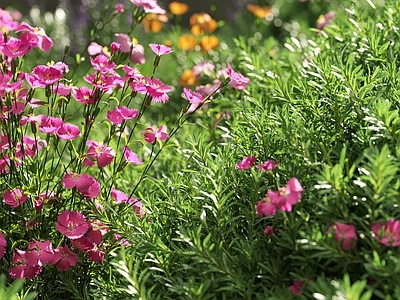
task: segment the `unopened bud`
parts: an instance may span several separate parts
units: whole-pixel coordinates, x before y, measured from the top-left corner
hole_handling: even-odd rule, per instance
[[[70,49],[69,45],[66,45],[64,49],[64,56],[68,56],[67,55],[69,51],[69,47]]]
[[[144,106],[146,107],[150,106],[151,100],[152,100],[151,96],[147,94],[144,101]]]

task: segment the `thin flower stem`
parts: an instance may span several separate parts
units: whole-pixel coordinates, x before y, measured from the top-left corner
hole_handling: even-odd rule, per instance
[[[164,143],[155,154],[154,156],[146,166],[141,175],[138,181],[133,189],[130,194],[129,197],[130,198],[133,196],[141,182],[145,179],[147,173],[154,163],[157,158],[161,152],[166,146],[171,139],[176,133],[196,111],[204,105],[216,92],[229,83],[230,79],[229,76],[227,79],[222,82],[221,83],[218,88],[215,89],[212,93],[205,97],[200,105],[191,113],[186,115],[187,114],[181,113],[181,114],[177,121],[177,126],[173,129]],[[152,152],[153,154],[153,150],[152,148]],[[133,205],[132,203],[131,206]]]

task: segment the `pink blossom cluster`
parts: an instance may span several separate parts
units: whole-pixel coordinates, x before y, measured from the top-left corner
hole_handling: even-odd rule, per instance
[[[259,216],[259,217],[270,216],[275,214],[279,210],[291,212],[293,205],[297,204],[301,197],[301,193],[303,189],[297,178],[293,177],[287,183],[285,187],[281,187],[277,192],[269,190],[266,196],[256,204],[256,210]]]
[[[64,210],[58,217],[56,227],[59,232],[70,239],[72,246],[76,249],[87,253],[89,259],[96,262],[103,262],[104,258],[104,251],[102,248],[103,235],[110,230],[109,228],[100,222],[95,220],[91,221],[87,221],[85,216],[78,211],[74,211]]]
[[[124,54],[128,56],[132,64],[144,64],[146,61],[144,50],[144,47],[135,39],[130,38],[129,34],[119,33],[115,33],[116,41],[111,43],[110,46],[112,53],[108,51],[108,48],[101,45],[93,41],[89,46],[87,50],[90,56],[94,56],[99,54],[105,57],[110,58],[111,54],[114,53],[119,53]]]
[[[34,48],[38,48],[44,51],[48,51],[53,47],[53,42],[51,38],[47,36],[43,28],[37,27],[33,27],[24,22],[20,24],[17,22],[10,19],[1,9],[0,14],[0,27],[3,26],[9,30],[17,33],[22,32],[18,37],[14,37],[6,35],[0,35],[0,51],[3,57],[10,59],[21,57],[27,54]]]
[[[341,246],[343,250],[348,251],[355,248],[357,243],[357,239],[356,229],[354,225],[335,222],[335,223],[331,225],[331,226],[327,232],[328,234],[332,232],[334,232],[334,237],[336,241],[341,242]]]
[[[89,54],[94,55],[99,54],[95,57],[91,57],[91,63],[96,72],[85,76],[84,79],[89,83],[103,92],[111,91],[113,87],[121,87],[126,83],[129,85],[133,92],[145,95],[149,95],[153,101],[158,102],[167,103],[169,99],[168,93],[172,91],[172,87],[164,83],[159,79],[141,75],[137,69],[124,65],[123,68],[125,75],[122,79],[115,70],[115,65],[111,60],[110,56],[100,51],[101,47],[93,44],[89,48]],[[82,88],[74,94],[75,99],[87,105],[96,102],[95,92],[91,92],[84,88]],[[125,34],[117,34],[117,44],[120,46],[115,46],[122,52],[126,53],[131,52],[133,45],[129,37]],[[171,48],[167,46],[158,44],[150,44],[149,47],[158,57],[172,52]],[[135,64],[145,62],[144,57],[144,49],[140,53],[130,54],[131,62]],[[124,108],[130,118],[138,117],[132,111],[128,111]],[[111,113],[109,120],[115,124],[115,117],[112,121],[113,116]],[[116,115],[118,112],[114,112]]]
[[[17,248],[14,251],[12,263],[8,271],[10,275],[13,279],[21,279],[25,278],[32,279],[41,273],[44,265],[55,265],[60,270],[66,271],[75,266],[78,260],[78,256],[65,244],[62,246],[53,249],[51,242],[49,240],[43,241],[33,240],[28,245],[27,250],[21,250]]]
[[[130,0],[131,4],[132,3],[139,8],[142,8],[145,13],[164,14],[166,11],[163,9],[158,5],[156,0]]]
[[[236,168],[240,170],[245,170],[249,169],[254,166],[255,163],[257,159],[256,156],[245,156],[241,161],[236,164]],[[261,171],[271,171],[275,169],[279,166],[279,163],[275,161],[271,160],[267,160],[261,164],[256,165],[256,168],[260,170]]]
[[[9,173],[10,167],[12,162],[16,168],[21,165],[23,161],[29,157],[35,157],[38,152],[47,146],[46,141],[37,137],[36,139],[29,136],[23,136],[21,141],[14,144],[8,136],[2,136],[0,132],[0,174],[5,174]],[[10,155],[15,158],[12,160],[10,159]]]
[[[131,204],[132,206],[133,211],[136,213],[137,217],[141,218],[143,214],[143,208],[142,204],[138,199],[130,197],[118,189],[112,188],[111,191],[111,195],[114,199],[116,203],[117,204],[124,203]]]
[[[324,27],[330,24],[333,19],[334,19],[335,13],[334,11],[330,11],[324,15],[320,15],[317,21],[317,29],[322,30],[323,30]]]
[[[386,246],[390,246],[395,247],[400,246],[400,220],[391,219],[385,222],[380,222],[374,223],[371,227],[372,232],[375,239],[376,240],[380,243]]]
[[[91,176],[86,174],[80,174],[69,172],[64,177],[62,181],[63,186],[68,189],[76,188],[76,190],[84,196],[92,199],[97,197],[100,193],[100,183]]]
[[[78,260],[78,255],[70,249],[66,243],[62,246],[53,249],[50,240],[43,241],[33,240],[28,245],[26,250],[15,249],[12,263],[9,269],[10,276],[14,279],[33,278],[41,273],[44,265],[55,265],[59,270],[66,271],[77,264]],[[58,217],[56,227],[59,232],[69,239],[72,246],[77,250],[85,252],[89,260],[101,263],[104,259],[104,251],[102,247],[103,234],[109,230],[108,228],[97,221],[87,221],[84,215],[77,211],[72,211],[64,210]],[[0,232],[0,257],[4,254],[5,250],[6,242],[4,235]]]
[[[189,101],[191,105],[186,113],[190,113],[196,109],[203,100],[208,96],[217,91],[220,87],[223,80],[230,79],[228,85],[233,88],[239,90],[243,90],[247,87],[250,82],[250,79],[237,72],[233,70],[229,63],[227,64],[227,68],[219,70],[218,72],[215,72],[215,65],[205,60],[200,63],[194,66],[191,71],[196,79],[196,81],[204,81],[202,77],[206,77],[210,82],[206,84],[200,85],[195,86],[195,92],[188,89],[184,87],[184,97]]]
[[[10,14],[0,9],[0,27],[8,33],[0,35],[0,53],[2,61],[0,76],[0,175],[7,175],[16,167],[22,173],[30,175],[30,167],[38,172],[39,191],[34,191],[34,182],[27,183],[30,177],[20,183],[13,181],[3,192],[3,203],[16,214],[27,213],[25,227],[32,232],[27,247],[16,243],[6,230],[0,233],[0,259],[6,252],[8,238],[13,250],[9,273],[12,278],[33,278],[42,272],[46,265],[52,265],[65,272],[78,263],[78,257],[86,256],[90,261],[103,262],[106,250],[104,235],[109,229],[97,220],[88,220],[83,213],[88,204],[94,210],[105,211],[99,199],[113,198],[116,205],[127,205],[133,209],[133,214],[141,218],[144,212],[141,201],[115,188],[103,186],[104,179],[113,162],[117,173],[128,164],[139,165],[143,163],[139,155],[130,149],[132,135],[127,134],[118,146],[122,153],[112,149],[110,141],[112,137],[124,131],[128,122],[137,124],[142,112],[129,106],[133,97],[143,97],[144,108],[150,101],[167,103],[172,87],[153,76],[143,76],[136,67],[122,63],[128,60],[135,65],[145,63],[144,47],[126,33],[115,34],[115,40],[109,46],[111,51],[94,42],[88,47],[91,69],[83,78],[86,83],[77,86],[69,78],[69,67],[65,62],[60,62],[37,65],[26,72],[20,70],[20,65],[33,48],[48,52],[53,46],[53,41],[46,34],[44,29],[15,21]],[[100,142],[91,139],[90,131],[103,102],[108,95],[112,95],[107,100],[106,122],[110,129],[110,138]],[[220,87],[222,81],[215,79],[213,85],[200,87],[195,91],[183,90],[190,105],[186,113],[194,112],[203,102],[206,97]],[[55,227],[48,230],[53,238],[57,233],[62,239],[62,243],[53,241],[58,247],[53,248],[52,243],[41,230],[39,238],[34,231],[44,221],[55,222],[46,218],[54,214],[48,213],[47,209],[58,211],[62,205],[70,209],[59,213]],[[165,124],[157,127],[148,127],[138,133],[145,142],[154,145],[159,141],[168,141],[170,135]],[[72,98],[82,107],[84,119],[78,124],[69,123],[71,116],[65,107]],[[130,0],[143,13],[164,13],[155,0]],[[155,54],[154,67],[160,62],[160,57],[171,53],[172,49],[165,45],[151,43],[148,48]],[[228,67],[226,72],[221,73],[220,77],[230,77],[232,82],[237,82],[237,89],[243,89],[246,84],[246,78]],[[16,139],[2,128],[18,126],[15,132],[24,132]],[[51,178],[47,172],[49,159],[59,177]],[[207,73],[207,69],[213,67],[199,64],[196,68],[199,73]],[[123,5],[116,5],[115,13],[123,13]],[[115,233],[115,239],[128,246],[127,242]],[[35,93],[45,95],[45,100],[34,98]],[[123,94],[120,100],[112,96]],[[103,175],[103,182],[100,178],[95,173]],[[102,190],[106,196],[100,197]]]
[[[391,219],[385,222],[379,222],[372,224],[371,229],[373,238],[381,244],[387,246],[396,247],[400,246],[400,221],[393,219]],[[355,248],[357,244],[358,236],[357,238],[356,227],[353,225],[336,222],[332,224],[327,232],[328,234],[333,233],[336,241],[341,242],[341,246],[343,250],[348,251]]]

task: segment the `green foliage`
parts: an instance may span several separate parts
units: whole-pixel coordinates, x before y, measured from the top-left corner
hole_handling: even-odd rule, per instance
[[[246,38],[240,37],[236,41],[238,55],[235,63],[252,82],[243,94],[226,93],[221,100],[229,99],[232,118],[224,125],[229,138],[223,141],[205,142],[207,136],[193,133],[186,150],[177,152],[185,157],[178,174],[165,176],[156,182],[148,181],[149,187],[143,195],[151,212],[149,220],[142,224],[132,240],[145,246],[134,251],[147,277],[147,288],[152,290],[152,298],[164,295],[165,299],[241,298],[248,299],[290,299],[292,295],[288,288],[296,280],[305,282],[300,299],[395,299],[398,294],[398,248],[381,245],[371,232],[371,225],[391,219],[398,220],[399,186],[399,134],[397,54],[400,50],[393,41],[398,37],[393,21],[400,16],[397,1],[386,1],[384,5],[354,1],[344,14],[337,13],[333,24],[304,42],[292,37],[282,48],[274,39],[266,39],[257,44],[248,44]],[[292,177],[297,177],[305,189],[301,202],[291,211],[259,219],[253,208],[267,191],[282,186]],[[358,239],[354,249],[344,250],[329,230],[334,222],[355,225]],[[264,174],[255,170],[239,171],[233,166],[247,155],[256,155],[259,163],[269,159],[280,162],[278,169]],[[279,232],[266,236],[262,232],[268,224]],[[272,49],[278,52],[271,56]]]
[[[14,282],[7,286],[6,283],[6,277],[3,273],[0,277],[0,299],[15,300],[34,300],[37,295],[37,293],[31,292],[28,291],[23,294],[23,286],[24,284],[22,280],[18,280]]]

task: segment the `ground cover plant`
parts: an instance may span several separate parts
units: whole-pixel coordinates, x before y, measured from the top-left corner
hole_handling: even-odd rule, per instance
[[[60,58],[49,64],[45,57],[53,45],[47,31],[13,19],[11,13],[1,10],[2,27],[8,31],[0,38],[2,69],[0,84],[1,98],[0,252],[2,273],[0,291],[5,297],[49,299],[252,299],[394,299],[400,298],[399,261],[399,122],[397,21],[400,16],[398,0],[337,2],[300,1],[295,7],[306,5],[315,20],[315,29],[310,29],[302,13],[297,21],[282,21],[290,36],[265,37],[269,26],[280,24],[278,10],[291,16],[289,7],[279,1],[267,7],[264,3],[251,3],[238,17],[238,22],[254,22],[257,28],[228,40],[223,23],[204,15],[193,17],[189,28],[182,28],[177,17],[186,8],[181,2],[167,8],[174,23],[163,25],[164,10],[153,1],[132,1],[127,4],[110,5],[84,43],[84,49],[73,50],[63,47]],[[122,16],[125,11],[137,31],[146,36],[150,45],[130,40],[132,32],[113,31],[104,24]],[[173,30],[162,33],[161,25]]]

